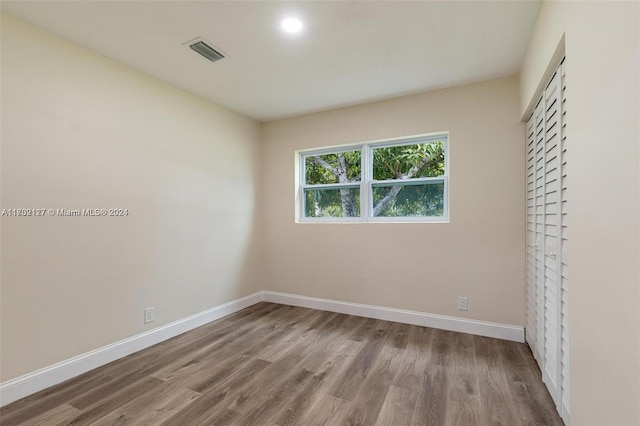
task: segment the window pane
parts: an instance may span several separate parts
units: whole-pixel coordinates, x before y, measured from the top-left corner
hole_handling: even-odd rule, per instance
[[[433,181],[424,184],[404,185],[401,184],[373,186],[372,190],[373,194],[373,216],[381,217],[444,216],[444,181]]]
[[[410,178],[435,177],[445,175],[444,146],[444,141],[399,146],[383,147],[373,149],[373,180],[405,179]]]
[[[340,189],[305,189],[304,193],[305,199],[305,217],[360,217],[360,188],[342,188]]]
[[[352,151],[305,157],[305,184],[309,185],[322,184],[359,182],[361,178],[361,149]]]

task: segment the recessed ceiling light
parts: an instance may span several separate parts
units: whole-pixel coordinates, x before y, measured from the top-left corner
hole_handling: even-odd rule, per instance
[[[287,32],[288,33],[296,33],[300,32],[303,28],[303,24],[301,20],[296,18],[287,18],[282,20],[280,24],[283,31]]]

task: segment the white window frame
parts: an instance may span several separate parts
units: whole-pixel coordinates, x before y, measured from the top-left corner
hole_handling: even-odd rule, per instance
[[[449,132],[438,132],[360,143],[295,151],[296,183],[295,218],[297,223],[449,223],[449,164],[450,160],[449,149]],[[440,141],[444,139],[444,149],[445,175],[436,177],[416,178],[404,180],[395,179],[380,181],[373,180],[373,150],[377,148],[419,144]],[[442,216],[373,217],[373,211],[372,188],[377,185],[388,184],[420,185],[432,181],[444,182],[443,201],[444,207]],[[361,150],[361,182],[312,185],[305,185],[305,157],[314,156],[357,150]],[[305,203],[304,191],[309,188],[322,189],[360,188],[360,217],[304,217]]]

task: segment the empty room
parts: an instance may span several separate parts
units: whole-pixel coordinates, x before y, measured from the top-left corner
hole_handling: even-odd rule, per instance
[[[0,55],[0,423],[4,425],[561,425],[640,426],[640,1],[9,1],[1,0]]]

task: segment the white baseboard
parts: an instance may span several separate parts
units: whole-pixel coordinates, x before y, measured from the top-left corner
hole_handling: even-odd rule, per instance
[[[441,329],[503,339],[518,342],[524,342],[524,328],[519,326],[473,320],[461,318],[392,308],[311,297],[268,291],[262,291],[262,301],[302,307],[372,318]]]
[[[162,326],[80,355],[0,384],[0,407],[106,364],[186,332],[255,304],[262,300],[262,292],[257,292],[248,296],[238,299]]]
[[[0,407],[136,352],[246,308],[262,301],[309,308],[378,319],[442,329],[521,342],[524,342],[524,331],[523,327],[480,321],[413,311],[325,299],[268,291],[261,291],[199,313],[80,355],[0,384]]]

